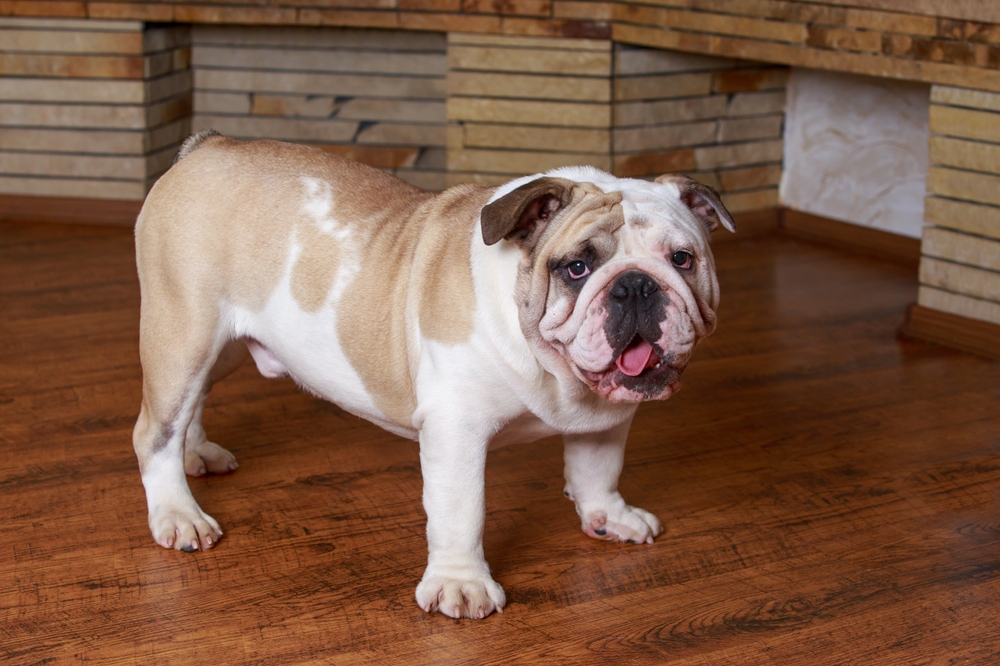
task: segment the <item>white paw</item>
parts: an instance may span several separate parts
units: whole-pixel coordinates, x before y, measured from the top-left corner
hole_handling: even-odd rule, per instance
[[[617,542],[625,542],[637,544],[646,543],[650,544],[664,531],[660,521],[652,514],[640,508],[629,506],[620,499],[616,502],[610,502],[608,506],[602,508],[588,507],[584,510],[577,508],[582,520],[582,529],[589,536],[596,539]]]
[[[233,454],[215,443],[203,439],[199,442],[191,442],[190,437],[185,444],[184,461],[185,473],[189,476],[201,476],[207,473],[219,474],[231,472],[238,468],[238,464]]]
[[[223,534],[216,520],[204,513],[196,504],[192,507],[183,508],[175,507],[162,507],[150,512],[148,522],[154,539],[161,547],[191,552],[201,549],[206,550],[217,544]]]
[[[416,591],[416,599],[420,608],[429,613],[439,611],[445,615],[454,618],[482,619],[496,611],[502,614],[505,603],[505,592],[489,575],[450,576],[444,571],[439,575],[431,571],[429,567]]]

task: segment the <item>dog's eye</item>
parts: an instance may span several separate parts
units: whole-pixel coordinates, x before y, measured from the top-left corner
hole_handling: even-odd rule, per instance
[[[693,256],[689,253],[684,251],[676,251],[671,258],[672,262],[677,268],[686,269],[691,268]]]
[[[567,269],[569,276],[573,279],[580,279],[590,274],[590,269],[584,261],[577,260],[572,262],[567,265]]]

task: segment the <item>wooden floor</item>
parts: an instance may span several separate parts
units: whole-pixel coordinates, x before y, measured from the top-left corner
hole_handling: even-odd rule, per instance
[[[138,296],[131,235],[122,229],[4,224],[0,230],[0,660],[6,663],[375,663],[966,664],[1000,664],[1000,364],[895,337],[905,306],[916,298],[913,270],[785,238],[750,239],[717,247],[723,295],[719,329],[696,353],[681,394],[666,403],[644,405],[633,428],[621,486],[626,498],[663,518],[668,531],[652,546],[613,545],[587,539],[562,491],[561,445],[556,439],[492,452],[489,459],[486,555],[509,600],[505,613],[476,622],[426,615],[412,599],[426,553],[417,447],[298,391],[287,381],[265,381],[250,363],[216,389],[205,417],[210,437],[235,452],[242,465],[234,475],[192,480],[194,495],[222,524],[227,537],[212,551],[190,554],[156,548],[147,529],[145,503],[130,438],[141,395],[137,352]]]

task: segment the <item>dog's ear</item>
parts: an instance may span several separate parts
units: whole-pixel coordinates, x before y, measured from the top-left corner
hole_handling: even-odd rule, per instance
[[[574,183],[566,179],[542,177],[525,184],[484,207],[481,213],[482,236],[486,245],[492,245],[504,239],[514,242],[523,248],[531,246],[538,238],[547,225],[571,200]]]
[[[736,232],[736,226],[730,214],[723,204],[718,193],[712,188],[686,176],[675,174],[666,174],[656,178],[655,182],[662,184],[672,184],[678,187],[681,200],[707,228],[710,232],[716,230],[720,224],[731,232]]]

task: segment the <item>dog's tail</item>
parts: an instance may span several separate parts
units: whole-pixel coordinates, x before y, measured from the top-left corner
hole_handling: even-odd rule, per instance
[[[205,129],[193,134],[184,141],[180,149],[173,159],[172,164],[175,164],[199,147],[206,139],[212,136],[223,136],[219,132],[213,129]]]

